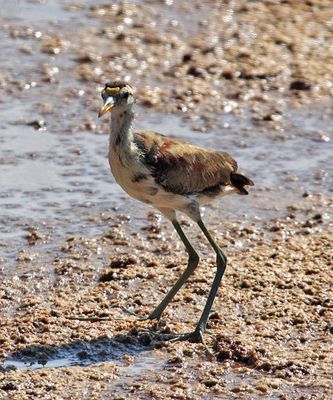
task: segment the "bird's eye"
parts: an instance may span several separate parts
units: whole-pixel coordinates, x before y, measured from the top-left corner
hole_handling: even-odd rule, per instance
[[[126,92],[121,96],[125,99],[127,99],[129,97],[129,93],[127,92]]]

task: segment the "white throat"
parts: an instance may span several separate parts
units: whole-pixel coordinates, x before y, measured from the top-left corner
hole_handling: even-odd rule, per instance
[[[117,113],[112,113],[111,119],[110,134],[110,145],[114,146],[118,146],[125,147],[129,146],[132,141],[133,137],[132,130],[132,123],[134,116],[134,114],[130,108],[124,111]]]

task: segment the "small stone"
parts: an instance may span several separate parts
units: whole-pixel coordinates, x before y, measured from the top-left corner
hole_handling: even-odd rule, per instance
[[[240,288],[251,288],[251,283],[248,281],[245,280],[240,283]]]
[[[211,313],[211,314],[209,318],[211,320],[220,320],[221,318],[218,312],[215,312]]]
[[[330,137],[323,132],[322,131],[318,131],[320,132],[317,132],[313,135],[312,140],[316,142],[322,142],[326,143],[330,141],[331,140]]]
[[[229,350],[221,350],[217,355],[216,357],[217,361],[221,361],[220,362],[224,361],[228,359],[231,359],[233,355],[231,351]]]
[[[29,121],[26,123],[28,126],[32,126],[35,130],[41,131],[46,129],[46,124],[44,120],[31,120],[33,121]]]
[[[260,384],[256,386],[256,389],[263,393],[267,393],[268,389],[268,387],[264,384]]]
[[[183,361],[181,357],[177,356],[176,356],[172,358],[170,358],[167,362],[167,364],[170,364],[180,366],[183,364]]]
[[[77,355],[81,360],[86,359],[88,358],[88,354],[87,351],[83,350],[81,352],[80,350],[77,354]]]
[[[116,269],[122,269],[127,268],[131,265],[133,265],[137,264],[137,260],[133,257],[125,257],[127,258],[115,259],[117,260],[112,260],[110,264],[110,267]]]
[[[193,66],[188,69],[187,74],[190,75],[197,77],[202,77],[200,78],[204,77],[204,73],[202,69],[201,69]]]
[[[18,388],[15,384],[11,382],[8,382],[6,383],[1,386],[0,387],[1,390],[8,391],[13,391],[18,389]]]
[[[292,82],[291,81],[289,88],[291,90],[303,91],[307,91],[311,90],[312,87],[311,84],[303,80],[296,80]]]
[[[202,382],[205,386],[210,388],[216,386],[218,383],[218,381],[211,379],[209,380],[207,380]]]

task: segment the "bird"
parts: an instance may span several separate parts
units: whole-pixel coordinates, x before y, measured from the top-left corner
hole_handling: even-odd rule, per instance
[[[133,107],[136,101],[134,89],[130,84],[124,81],[115,81],[106,83],[101,93],[103,104],[99,112],[99,118],[110,112],[111,116],[108,157],[112,173],[117,183],[132,197],[155,208],[170,221],[183,243],[188,254],[188,262],[184,271],[166,295],[147,317],[140,318],[149,320],[160,319],[165,309],[180,289],[196,269],[199,263],[199,255],[184,232],[178,219],[178,213],[185,214],[198,225],[216,255],[216,272],[206,302],[199,320],[194,329],[188,333],[174,335],[173,340],[186,340],[204,343],[204,334],[206,330],[207,320],[227,265],[227,258],[225,254],[213,238],[203,222],[200,209],[201,205],[206,204],[217,198],[230,194],[248,195],[247,187],[254,185],[252,180],[237,172],[238,168],[237,162],[226,152],[203,148],[172,137],[151,131],[135,132],[132,127],[134,116]]]

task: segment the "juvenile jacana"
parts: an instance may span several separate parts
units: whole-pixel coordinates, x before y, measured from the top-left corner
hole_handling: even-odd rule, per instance
[[[202,314],[194,331],[188,334],[178,335],[178,339],[188,339],[192,341],[203,341],[203,335],[211,308],[227,264],[227,257],[214,240],[206,228],[201,218],[200,205],[227,194],[236,193],[242,195],[247,195],[246,185],[254,185],[252,181],[243,175],[237,173],[237,163],[230,155],[224,152],[206,149],[150,131],[136,132],[132,131],[132,123],[134,116],[132,109],[135,102],[133,88],[127,83],[120,81],[107,83],[101,93],[104,103],[99,113],[99,117],[111,111],[111,122],[109,146],[109,161],[112,172],[116,181],[130,196],[154,207],[170,220],[185,246],[189,257],[186,269],[171,289],[156,308],[149,315],[146,319],[159,319],[166,307],[196,268],[199,262],[199,256],[186,236],[177,220],[176,211],[183,213],[196,222],[201,230],[216,253],[216,273]]]

